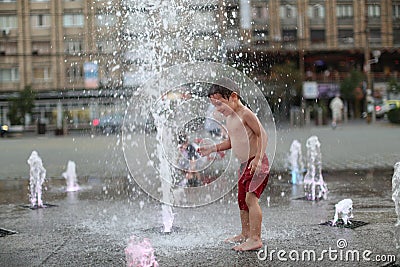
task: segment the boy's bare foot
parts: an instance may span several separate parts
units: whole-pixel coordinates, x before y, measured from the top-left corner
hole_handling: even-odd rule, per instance
[[[246,237],[244,235],[240,234],[239,235],[228,238],[223,241],[226,243],[240,243],[245,241],[246,239]]]
[[[247,241],[239,245],[232,248],[233,250],[238,251],[247,251],[256,250],[262,247],[262,241],[260,240],[255,240],[250,238],[246,240]]]

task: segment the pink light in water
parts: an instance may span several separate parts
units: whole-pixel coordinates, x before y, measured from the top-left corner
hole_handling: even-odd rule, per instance
[[[159,267],[158,263],[155,258],[154,254],[154,250],[148,238],[145,238],[140,242],[136,236],[131,236],[128,245],[125,249],[125,252],[127,264],[128,267]]]

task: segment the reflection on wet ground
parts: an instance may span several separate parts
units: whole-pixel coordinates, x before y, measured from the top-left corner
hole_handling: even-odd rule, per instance
[[[393,173],[387,170],[373,170],[356,172],[351,171],[329,172],[324,172],[323,175],[327,182],[329,189],[329,200],[345,198],[352,198],[369,199],[377,197],[388,198],[391,202],[391,181]],[[137,185],[133,184],[126,178],[115,178],[103,179],[94,177],[79,178],[78,182],[83,188],[76,193],[83,199],[119,199],[134,200],[137,194],[141,190]],[[280,173],[278,174],[271,174],[270,180],[267,188],[261,197],[265,198],[269,195],[271,205],[286,205],[291,203],[295,199],[303,196],[303,190],[302,185],[292,185],[290,182],[290,173]],[[5,180],[0,180],[0,204],[5,204],[22,202],[26,202],[29,191],[29,180],[25,179],[7,179]],[[47,179],[44,184],[44,199],[51,200],[61,200],[67,196],[65,179]],[[361,206],[372,206],[365,203]],[[383,206],[378,204],[377,208]]]
[[[64,261],[69,266],[123,266],[125,262],[124,249],[131,235],[150,238],[155,250],[157,259],[161,266],[268,266],[269,263],[258,259],[255,252],[237,253],[230,250],[231,245],[226,245],[220,241],[240,230],[239,213],[236,202],[236,188],[222,198],[211,204],[195,208],[174,208],[175,217],[174,226],[178,230],[169,235],[162,235],[153,229],[161,229],[161,206],[159,202],[149,197],[138,187],[129,183],[127,178],[100,179],[95,177],[78,178],[78,183],[83,189],[77,192],[65,192],[66,186],[65,179],[51,179],[46,181],[43,202],[58,206],[34,211],[20,207],[29,203],[28,192],[29,180],[0,180],[0,227],[17,231],[17,234],[0,239],[1,251],[0,266],[19,266],[24,262],[32,262],[32,265],[52,266]],[[291,178],[289,173],[271,174],[270,182],[260,201],[263,212],[263,224],[262,233],[264,242],[272,249],[292,250],[336,248],[336,241],[344,238],[352,249],[369,250],[376,254],[397,254],[395,243],[395,228],[396,216],[391,198],[391,180],[393,172],[375,170],[362,172],[327,172],[322,173],[329,189],[328,200],[314,201],[296,200],[304,195],[302,185],[293,185],[289,183]],[[318,224],[334,219],[334,204],[345,198],[353,199],[354,220],[370,223],[356,229],[340,229],[336,227],[322,226]],[[320,262],[319,266],[355,266],[353,262],[333,262],[328,259]],[[295,266],[315,266],[315,262],[297,262],[288,265]],[[274,261],[273,266],[288,266],[287,262]],[[376,266],[376,263],[362,263],[362,266]],[[41,249],[34,251],[29,249],[36,246]]]

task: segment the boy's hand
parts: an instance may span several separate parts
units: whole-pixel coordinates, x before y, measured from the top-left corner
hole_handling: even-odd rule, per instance
[[[216,150],[216,146],[214,145],[207,145],[209,146],[204,146],[200,147],[197,149],[198,153],[202,156],[207,156],[213,152],[217,151]]]
[[[255,158],[250,162],[250,163],[248,167],[250,170],[250,174],[253,174],[257,172],[257,173],[261,171],[262,165],[262,160]]]

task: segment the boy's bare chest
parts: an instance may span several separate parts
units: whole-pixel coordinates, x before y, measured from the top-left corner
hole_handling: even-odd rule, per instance
[[[226,125],[228,132],[229,135],[231,139],[235,139],[248,138],[248,128],[239,116],[229,116],[226,121]]]

